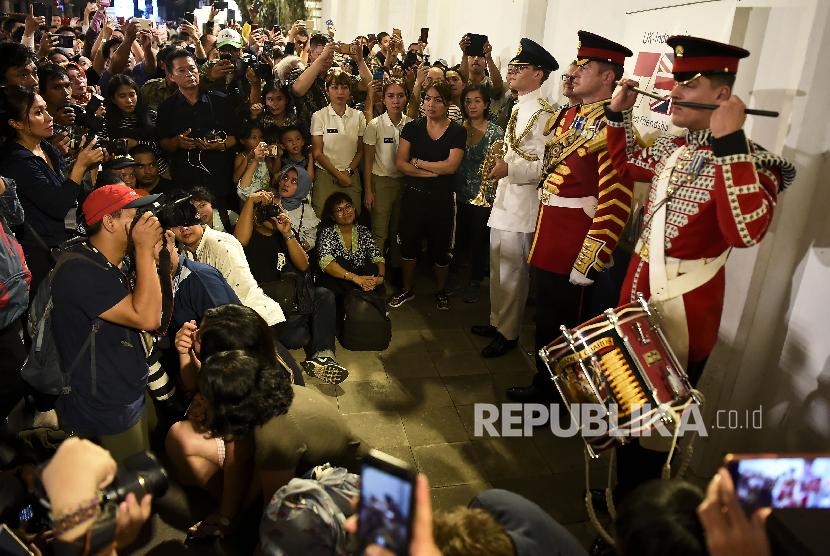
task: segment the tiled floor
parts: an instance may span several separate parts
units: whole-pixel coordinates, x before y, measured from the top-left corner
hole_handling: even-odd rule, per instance
[[[594,537],[581,496],[585,483],[582,440],[575,438],[557,438],[547,429],[536,429],[533,438],[481,438],[473,435],[473,408],[475,403],[500,403],[506,401],[504,393],[507,386],[527,384],[532,376],[532,308],[528,308],[527,322],[520,339],[520,348],[501,358],[488,360],[478,354],[488,340],[469,334],[471,324],[486,323],[489,308],[486,293],[478,304],[464,304],[458,295],[451,298],[451,311],[438,313],[433,306],[430,284],[426,278],[417,298],[397,309],[390,309],[393,323],[393,337],[390,347],[381,353],[337,351],[338,360],[351,370],[349,379],[337,387],[310,379],[307,385],[324,393],[342,412],[352,427],[372,446],[411,463],[430,478],[435,508],[465,505],[475,493],[494,487],[509,489],[535,501],[588,546]],[[591,486],[602,487],[607,478],[606,458],[592,463]],[[165,523],[155,524],[153,538],[181,539]],[[168,552],[150,549],[152,542],[136,552],[158,554]]]

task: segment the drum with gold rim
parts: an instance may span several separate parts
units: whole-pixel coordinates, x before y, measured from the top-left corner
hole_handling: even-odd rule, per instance
[[[583,436],[592,457],[598,457],[599,452],[628,441],[633,430],[648,422],[643,412],[661,407],[681,408],[696,400],[684,369],[677,359],[660,327],[659,318],[654,308],[639,294],[638,301],[607,310],[602,314],[570,330],[563,326],[561,336],[539,351],[539,355],[548,368],[554,383],[574,419],[579,422],[580,415],[576,405],[597,404],[604,406],[608,432],[600,435]],[[661,413],[655,413],[665,420],[666,416]]]

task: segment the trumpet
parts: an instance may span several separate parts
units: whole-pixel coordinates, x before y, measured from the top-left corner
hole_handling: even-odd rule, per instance
[[[470,203],[476,206],[490,208],[495,199],[496,187],[499,180],[488,180],[486,177],[494,167],[497,160],[505,156],[507,149],[506,143],[502,140],[497,140],[490,145],[479,170],[481,178],[481,183],[479,191],[477,195]]]

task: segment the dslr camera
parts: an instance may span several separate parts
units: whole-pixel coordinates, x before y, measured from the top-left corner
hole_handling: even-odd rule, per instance
[[[138,220],[145,212],[149,212],[157,217],[163,229],[169,229],[180,226],[185,227],[195,225],[200,223],[195,206],[191,203],[192,197],[189,195],[181,196],[168,202],[163,195],[151,204],[136,210],[135,218],[132,225],[134,226]]]
[[[282,209],[278,205],[269,203],[261,203],[255,206],[255,214],[258,221],[262,222],[278,217],[282,213]]]

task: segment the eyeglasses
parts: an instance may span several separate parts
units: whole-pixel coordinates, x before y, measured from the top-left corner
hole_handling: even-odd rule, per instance
[[[348,212],[355,210],[354,209],[353,205],[349,204],[345,204],[335,208],[334,211],[335,214],[340,214]]]
[[[513,65],[509,65],[507,71],[508,74],[516,74],[530,67],[529,65],[519,65],[521,66]]]
[[[566,74],[561,76],[561,80],[564,82],[573,82],[576,78],[576,76]]]

